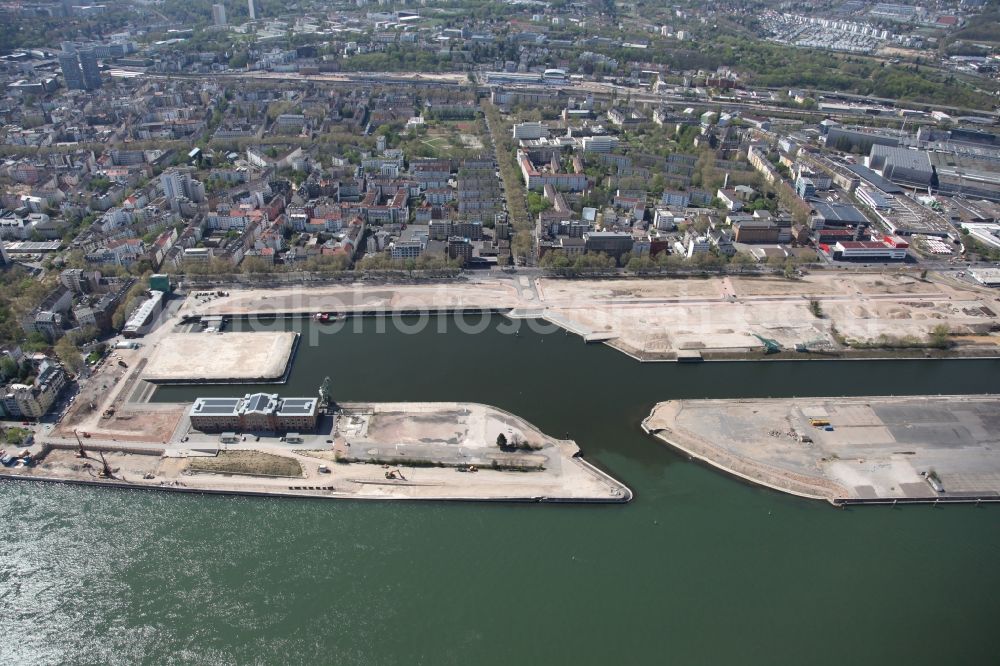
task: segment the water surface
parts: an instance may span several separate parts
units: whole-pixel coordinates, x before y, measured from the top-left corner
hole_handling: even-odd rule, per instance
[[[682,458],[642,433],[638,425],[654,402],[668,398],[999,392],[1000,361],[640,364],[613,350],[566,335],[438,333],[436,325],[419,334],[377,333],[370,321],[360,334],[347,330],[301,347],[287,387],[261,387],[291,395],[312,394],[328,374],[341,401],[466,400],[488,403],[520,414],[550,434],[575,438],[590,459],[630,485],[637,497],[629,506],[488,505],[205,497],[0,482],[0,511],[6,518],[0,545],[0,614],[8,634],[0,643],[0,663],[421,664],[996,664],[994,630],[1000,611],[1000,510],[996,507],[867,507],[844,510],[755,488]],[[156,395],[161,400],[232,394],[236,387],[168,387]]]

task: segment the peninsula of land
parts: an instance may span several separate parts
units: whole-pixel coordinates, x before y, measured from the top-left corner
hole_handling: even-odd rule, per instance
[[[1000,413],[1000,395],[971,396],[891,397],[851,397],[711,400],[677,400],[658,403],[643,423],[644,430],[682,452],[747,481],[794,495],[825,500],[835,504],[930,502],[1000,502],[1000,449],[996,447]]]
[[[193,428],[190,417],[182,417],[172,438],[160,443],[87,432],[85,438],[49,437],[22,457],[29,463],[0,469],[0,478],[91,483],[109,486],[228,494],[367,499],[625,503],[631,499],[631,492],[625,485],[583,460],[575,442],[551,438],[524,420],[496,408],[472,403],[348,403],[332,414],[319,417],[316,432],[281,435],[265,432],[204,433]],[[168,413],[169,407],[186,414],[184,405],[172,405],[159,413]]]

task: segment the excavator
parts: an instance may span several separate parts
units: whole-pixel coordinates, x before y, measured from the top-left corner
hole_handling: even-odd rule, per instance
[[[758,334],[754,333],[753,336],[760,340],[763,344],[765,354],[772,354],[781,352],[783,347],[774,339],[764,337]]]

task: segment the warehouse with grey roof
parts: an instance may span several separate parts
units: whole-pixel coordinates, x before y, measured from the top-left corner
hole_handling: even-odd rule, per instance
[[[866,161],[868,167],[890,181],[903,184],[924,187],[936,186],[936,174],[926,151],[914,150],[898,147],[878,145],[873,145]]]

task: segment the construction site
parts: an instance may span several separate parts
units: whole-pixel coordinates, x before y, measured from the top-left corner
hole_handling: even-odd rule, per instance
[[[895,354],[991,356],[997,352],[999,302],[993,291],[942,277],[922,278],[909,273],[820,272],[795,278],[733,276],[678,279],[570,280],[513,275],[491,276],[444,284],[369,285],[364,283],[293,289],[246,289],[188,295],[179,308],[168,310],[143,337],[120,343],[88,373],[67,412],[50,428],[37,433],[35,453],[50,449],[49,472],[83,480],[93,471],[71,458],[81,446],[115,456],[141,456],[119,466],[140,465],[143,474],[128,473],[129,482],[158,486],[181,483],[188,487],[324,494],[336,496],[560,498],[584,501],[621,501],[629,494],[578,459],[576,445],[547,438],[519,419],[488,408],[414,405],[345,410],[342,418],[323,418],[317,431],[300,437],[308,446],[293,445],[267,433],[242,433],[238,441],[220,442],[219,436],[192,429],[189,404],[150,401],[158,385],[173,383],[233,384],[232,397],[244,396],[239,384],[285,382],[300,337],[275,320],[393,316],[400,313],[477,311],[548,321],[589,341],[602,341],[640,360],[816,358]],[[293,459],[303,470],[280,482],[221,472],[232,467],[209,465],[193,480],[188,458],[232,458],[236,450],[252,470],[261,467],[245,459],[261,454]],[[847,483],[848,468],[831,467],[841,475],[819,476],[823,486],[800,494],[842,500],[903,496],[916,488],[911,477],[886,490],[879,484]],[[319,465],[352,472],[342,479],[319,471]],[[400,478],[385,478],[386,466],[399,466]],[[242,321],[231,333],[223,330],[237,317]],[[289,460],[272,461],[287,472]],[[510,445],[496,443],[502,433]],[[40,474],[36,468],[17,473]]]
[[[642,423],[644,430],[682,453],[752,483],[802,497],[826,500],[836,505],[1000,501],[1000,452],[994,447],[1000,422],[1000,396],[857,397],[709,400],[678,400],[659,403]]]
[[[250,289],[189,295],[178,308],[167,312],[150,332],[99,362],[80,386],[80,394],[48,436],[68,441],[77,430],[108,441],[168,443],[179,435],[184,409],[169,403],[148,402],[160,383],[208,383],[281,382],[294,361],[298,335],[254,317],[311,317],[317,314],[388,316],[401,312],[491,311],[508,316],[546,320],[589,341],[602,341],[641,360],[672,360],[751,358],[819,358],[859,356],[934,355],[990,356],[997,354],[999,301],[994,291],[945,278],[923,279],[909,273],[816,273],[796,279],[739,276],[677,279],[570,280],[503,275],[464,282],[372,286],[364,283],[292,289]],[[242,330],[221,332],[230,318],[244,318]]]
[[[176,435],[166,442],[103,440],[89,432],[51,438],[37,444],[26,457],[31,463],[0,469],[0,474],[13,478],[193,492],[332,498],[375,499],[627,503],[632,492],[623,484],[583,460],[574,441],[553,439],[512,414],[484,405],[468,403],[350,403],[327,415],[313,433],[244,432],[215,435],[191,429],[190,419],[182,415]],[[187,405],[175,405],[185,415]]]
[[[589,341],[602,341],[642,361],[827,356],[847,357],[948,355],[989,356],[999,353],[1000,300],[992,290],[948,277],[889,270],[882,272],[850,272],[818,271],[792,279],[776,276],[722,276],[677,278],[567,279],[492,275],[467,282],[370,286],[364,283],[303,289],[231,290],[226,296],[206,302],[187,302],[180,312],[187,317],[293,316],[316,312],[376,316],[404,312],[495,311],[514,318],[544,319]]]

